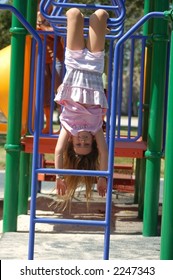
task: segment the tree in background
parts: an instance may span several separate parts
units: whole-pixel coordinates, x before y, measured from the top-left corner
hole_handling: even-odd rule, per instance
[[[2,49],[10,44],[10,39],[11,41],[10,34],[9,30],[11,26],[11,21],[12,17],[11,12],[3,10],[0,10],[0,49]],[[8,1],[8,4],[11,4],[12,2],[13,1]]]
[[[132,115],[137,116],[138,112],[139,91],[140,85],[140,71],[141,49],[141,45],[139,40],[136,40],[135,43],[134,69],[133,72],[133,89],[132,87],[133,93],[133,104],[131,104]],[[128,98],[128,94],[130,87],[130,74],[129,76],[130,62],[131,44],[130,40],[127,40],[124,46],[124,59],[123,66],[124,64],[123,79],[123,91],[122,110],[122,114],[126,115],[128,110],[129,105]],[[131,0],[127,0],[125,1],[126,11],[126,17],[124,25],[124,31],[127,32],[144,14],[144,0],[137,0],[133,1]],[[140,34],[142,33],[142,29],[139,29],[136,34]]]
[[[144,15],[144,0],[125,0],[126,13],[125,26],[125,31],[126,31],[132,27],[139,19],[140,18]]]

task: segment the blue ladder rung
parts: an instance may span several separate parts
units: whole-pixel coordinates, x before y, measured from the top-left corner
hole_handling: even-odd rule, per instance
[[[43,173],[50,174],[54,174],[54,175],[58,173],[58,174],[63,175],[69,175],[84,176],[108,176],[111,174],[107,171],[91,170],[86,170],[70,169],[58,169],[58,170],[54,168],[39,168],[34,171],[38,174],[39,173],[45,174]]]
[[[61,219],[53,218],[55,219],[47,218],[34,218],[33,221],[35,223],[39,223],[56,224],[60,224],[75,225],[73,224],[77,225],[94,226],[103,226],[103,227],[107,226],[107,222],[105,220],[99,221],[101,220],[88,220],[72,219]]]

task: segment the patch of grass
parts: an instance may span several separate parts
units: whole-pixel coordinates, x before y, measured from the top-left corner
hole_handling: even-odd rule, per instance
[[[6,136],[4,135],[0,135],[0,169],[3,170],[5,169],[6,156],[6,152],[4,148],[4,146],[6,142]]]

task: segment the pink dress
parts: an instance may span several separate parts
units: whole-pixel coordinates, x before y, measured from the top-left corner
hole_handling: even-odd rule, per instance
[[[62,112],[60,116],[60,122],[72,135],[76,135],[80,131],[89,131],[94,134],[102,127],[102,123],[103,115],[105,115],[107,107],[107,100],[104,91],[102,78],[102,74],[104,66],[104,52],[91,53],[86,49],[79,51],[72,51],[66,48],[65,61],[66,69],[66,73],[63,82],[59,88],[56,96],[55,101],[63,106]]]

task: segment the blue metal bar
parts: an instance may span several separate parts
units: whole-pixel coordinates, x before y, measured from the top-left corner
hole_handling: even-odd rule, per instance
[[[42,60],[41,77],[42,84],[41,82],[40,87],[40,103],[39,107],[44,109],[44,105],[45,91],[45,73],[46,61],[46,57],[47,49],[46,51],[47,45],[47,38],[48,34],[46,33],[44,33],[44,40],[42,42],[43,50],[42,57],[43,55]],[[44,110],[40,110],[40,119],[39,117],[41,132],[40,130],[40,135],[44,135],[42,134],[42,130],[44,126]],[[42,32],[38,33],[39,34],[41,35]]]
[[[77,7],[81,9],[100,9],[100,8],[112,11],[114,11],[118,10],[118,6],[105,5],[97,4],[84,4],[70,3],[54,2],[58,7],[62,7],[67,8]]]
[[[34,99],[34,94],[36,95],[35,89],[34,86],[37,81],[36,75],[35,75],[37,71],[37,59],[36,52],[37,44],[36,46],[36,41],[33,37],[32,43],[32,47],[31,51],[32,55],[31,55],[30,74],[30,88],[29,101],[28,120],[28,126],[30,134],[33,135],[34,133],[33,121],[33,117],[35,113],[34,111],[35,106]],[[39,91],[40,97],[41,107],[43,108],[44,88],[44,78],[45,66],[46,46],[45,42],[47,34],[46,36],[44,33],[44,32],[37,31],[37,34],[45,37],[44,44],[42,40],[42,47],[43,51],[42,62],[41,72],[40,73],[42,82],[39,87]],[[44,117],[42,109],[40,113],[40,119],[39,117],[40,122],[40,126],[43,127],[44,123],[43,125]]]
[[[54,55],[52,63],[51,76],[51,86],[50,99],[51,101],[54,100],[55,94],[56,94],[55,89],[55,80],[57,79],[56,62],[56,56]],[[52,135],[53,131],[53,116],[54,106],[54,102],[50,102],[50,118],[49,123],[50,121],[49,125],[50,129],[49,131],[49,135]],[[54,39],[53,53],[55,54],[57,53],[58,43],[57,36],[55,36]]]
[[[143,96],[144,82],[144,78],[145,62],[145,55],[146,39],[148,38],[144,37],[142,40],[142,50],[141,54],[142,52],[141,59],[141,65],[140,82],[140,91],[139,102],[138,119],[138,134],[136,134],[140,137],[142,134],[142,124],[143,108]]]
[[[37,71],[36,82],[37,80],[36,87],[36,101],[35,112],[34,129],[34,133],[33,154],[32,175],[32,180],[31,182],[32,186],[31,191],[31,195],[30,216],[30,227],[29,234],[28,255],[28,259],[33,259],[34,253],[34,248],[35,228],[35,223],[33,222],[34,216],[35,218],[36,206],[37,185],[37,175],[35,171],[39,166],[40,164],[38,154],[38,143],[39,135],[41,130],[40,121],[40,102],[41,98],[40,91],[41,86],[42,70],[42,60],[43,54],[42,56],[43,51],[42,46],[42,41],[40,37],[39,38],[40,42],[41,42],[38,46],[38,54],[37,67]]]
[[[28,120],[28,130],[30,134],[33,134],[32,120],[33,112],[33,104],[34,98],[33,100],[34,94],[33,95],[34,89],[34,80],[35,64],[35,59],[36,41],[34,40],[32,40],[31,50],[31,54],[30,69],[30,78],[29,93],[29,97]]]
[[[112,29],[111,28],[110,33],[105,36],[106,39],[114,39],[114,40],[118,38],[120,38],[120,37],[123,33],[123,31],[120,25],[119,27],[115,28],[117,29]],[[52,25],[56,34],[59,36],[65,36],[66,34],[66,27],[56,25]],[[88,34],[88,28],[84,28],[84,36],[86,37]],[[60,24],[59,21],[58,24]]]
[[[84,175],[87,176],[108,176],[110,175],[109,171],[90,170],[67,169],[57,169],[59,170],[52,168],[38,168],[40,169],[35,169],[35,172],[38,173],[45,174],[43,173],[52,174],[58,174],[69,175],[84,176]]]
[[[131,125],[132,109],[132,102],[133,88],[133,84],[134,68],[134,56],[135,50],[134,45],[135,47],[134,40],[132,37],[131,44],[130,61],[130,69],[129,86],[128,103],[128,127],[127,136],[129,140],[131,137]]]
[[[122,108],[121,107],[122,103],[123,87],[122,89],[123,82],[122,78],[123,74],[122,76],[123,68],[123,59],[124,51],[124,47],[123,44],[120,50],[120,60],[119,71],[119,75],[120,79],[119,77],[118,91],[117,108],[117,136],[114,138],[120,139],[121,137],[120,132],[121,134],[121,112]]]
[[[33,219],[34,223],[41,223],[56,224],[60,224],[83,225],[87,225],[104,227],[108,225],[107,224],[106,220],[90,220],[74,219],[68,219],[46,218],[37,218],[37,217]]]
[[[163,17],[164,19],[165,15],[164,12],[153,12],[149,13],[143,17],[131,28],[122,36],[118,42],[117,42],[116,46],[119,50],[119,45],[120,45],[126,40],[132,36],[134,32],[138,30],[145,22],[151,18],[159,18]]]
[[[109,144],[109,139],[110,123],[110,110],[111,106],[112,90],[112,70],[113,64],[112,66],[112,61],[113,60],[109,59],[108,69],[108,73],[107,77],[108,81],[107,95],[108,104],[108,108],[106,118],[107,116],[106,125],[106,139],[108,146]],[[114,41],[112,40],[111,39],[109,49],[109,53],[111,54],[113,53],[114,45]]]
[[[56,1],[48,0],[49,1],[43,0],[40,4],[40,10],[44,17],[49,21],[53,23],[57,23],[59,20],[61,24],[62,24],[66,22],[66,17],[55,15],[55,11],[53,12],[54,16],[50,15],[49,15],[48,11],[51,6],[51,4],[60,8],[68,8],[77,7],[82,9],[86,8],[87,9],[98,9],[100,8],[112,11],[115,11],[115,15],[119,14],[121,15],[117,18],[113,18],[108,20],[108,26],[113,26],[114,24],[116,25],[117,23],[120,24],[122,23],[125,15],[125,12],[124,1],[117,0],[118,4],[114,1],[113,0],[114,5],[113,6],[97,4],[83,4],[71,3],[67,3],[67,1],[61,2],[63,1],[54,2]],[[88,18],[85,18],[85,22],[88,26]],[[118,6],[121,5],[121,7]],[[116,12],[118,11],[119,13]]]
[[[64,16],[55,16],[57,17],[50,15],[49,16],[45,16],[48,22],[49,21],[52,25],[59,24],[66,24],[66,20],[67,20],[66,16],[62,15]],[[119,22],[119,20],[115,19],[113,19],[109,18],[108,21],[108,27],[117,27],[122,25],[123,23],[123,21]],[[89,22],[89,17],[85,17],[84,20],[84,25],[87,26],[88,26]]]

